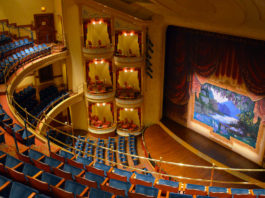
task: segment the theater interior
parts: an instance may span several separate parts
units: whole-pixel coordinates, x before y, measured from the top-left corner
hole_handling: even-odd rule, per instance
[[[265,198],[265,2],[258,0],[211,0],[33,0],[0,0],[0,197],[46,197],[79,198],[84,197],[99,198],[148,198],[152,197],[165,198]]]

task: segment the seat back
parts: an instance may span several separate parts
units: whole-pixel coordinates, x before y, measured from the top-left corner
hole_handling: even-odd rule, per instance
[[[12,169],[8,169],[8,172],[11,177],[15,180],[22,183],[26,183],[27,181],[25,176],[24,173],[20,172],[16,171],[18,170]]]
[[[54,174],[60,177],[62,177],[68,180],[72,180],[72,174],[68,172],[65,172],[65,171],[58,168],[53,168],[53,170]]]
[[[79,183],[87,186],[93,188],[97,188],[98,186],[97,182],[95,181],[88,180],[82,177],[76,176],[75,175],[75,180]]]
[[[51,172],[51,169],[49,165],[44,163],[37,160],[34,160],[33,158],[33,162],[36,167],[45,171],[46,172]]]
[[[45,193],[49,193],[49,187],[48,183],[41,181],[32,177],[28,177],[29,181],[29,184],[33,187],[39,190],[40,191]]]
[[[75,197],[73,193],[72,192],[68,192],[60,188],[53,186],[51,186],[53,195],[54,197],[73,198]]]
[[[31,195],[36,194],[40,193],[36,190],[20,183],[14,182],[12,184],[11,190],[9,196],[9,198],[18,198],[16,197],[25,198],[30,196],[34,197]]]

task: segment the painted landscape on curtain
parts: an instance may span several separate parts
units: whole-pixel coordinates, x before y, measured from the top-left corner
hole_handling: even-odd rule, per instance
[[[260,124],[260,118],[257,123],[253,123],[254,114],[253,112],[255,104],[250,98],[228,90],[216,86],[208,83],[204,83],[206,84],[201,85],[201,90],[199,94],[199,97],[195,96],[194,111],[194,119],[199,121],[213,128],[214,132],[228,139],[232,137],[254,148],[256,147],[256,143]]]

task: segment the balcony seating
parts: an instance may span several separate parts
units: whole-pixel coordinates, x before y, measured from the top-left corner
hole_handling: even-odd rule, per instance
[[[185,185],[184,190],[185,194],[197,195],[201,195],[205,196],[208,195],[206,189],[206,187],[202,185],[190,184],[186,184],[186,187]]]
[[[67,163],[71,165],[79,168],[83,168],[84,170],[85,166],[86,166],[90,164],[91,164],[91,162],[93,161],[88,158],[77,156],[77,158],[75,160],[67,159]]]
[[[132,184],[136,184],[152,187],[155,181],[155,179],[152,175],[148,175],[140,174],[136,172],[135,172],[130,179],[130,181]]]
[[[193,198],[193,196],[188,194],[181,194],[170,192],[169,194],[168,192],[166,198]]]
[[[34,164],[33,163],[32,159],[40,161],[38,160],[40,160],[44,158],[45,156],[44,154],[35,150],[28,148],[27,147],[24,151],[17,153],[18,156],[20,160],[24,161],[25,162],[30,163]]]
[[[154,187],[155,187],[163,191],[163,192],[167,192],[166,191],[178,193],[179,191],[179,182],[172,181],[168,180],[160,179],[156,182],[155,181]]]
[[[84,185],[78,183],[70,180],[66,180],[65,183],[61,184],[59,187],[51,186],[52,188],[53,195],[56,197],[70,197],[68,198],[72,197],[72,198],[76,197],[80,197],[84,196],[87,192],[88,191],[88,187]]]
[[[85,170],[72,166],[68,164],[64,164],[64,165],[58,168],[54,168],[53,170],[55,175],[60,176],[58,177],[62,177],[69,180],[74,180],[74,176],[81,176],[85,171]]]
[[[243,189],[235,188],[231,188],[231,190],[232,198],[256,198],[256,195],[252,195],[250,191],[248,190],[250,189]]]
[[[99,189],[91,188],[89,194],[89,198],[98,198],[100,197],[104,198],[102,197],[107,198],[113,198],[113,195],[111,193],[103,191]]]
[[[253,189],[253,194],[257,196],[257,198],[265,198],[265,189]]]
[[[210,186],[208,192],[209,190],[209,196],[213,197],[224,198],[224,197],[226,198],[230,198],[232,197],[231,193],[230,195],[227,188],[219,187],[214,187]]]
[[[42,174],[34,177],[29,177],[29,184],[33,187],[44,193],[49,194],[51,191],[51,186],[59,187],[65,180],[62,178],[52,174],[51,173],[43,172]]]
[[[90,187],[95,188],[100,188],[100,185],[104,182],[105,178],[105,177],[89,172],[85,172],[85,175],[81,177],[82,176],[75,176],[75,179],[77,182]]]
[[[7,169],[11,168],[15,168],[14,169],[18,167],[23,165],[23,162],[11,156],[11,155],[6,154],[1,156],[0,157],[0,173],[5,174],[7,173]]]
[[[57,160],[47,156],[44,156],[46,157],[40,160],[34,160],[33,158],[34,165],[39,168],[47,172],[52,172],[52,168],[60,168],[63,164],[63,162]]]
[[[129,193],[129,197],[147,197],[145,198],[150,197],[157,197],[159,193],[160,195],[161,193],[162,192],[157,189],[153,187],[146,186],[140,185],[132,185],[130,189],[128,195]]]
[[[8,169],[8,172],[11,177],[15,180],[24,183],[26,183],[30,177],[35,177],[41,174],[43,171],[36,167],[30,164],[26,163],[23,164],[23,165],[13,169]]]
[[[101,185],[101,189],[107,192],[109,192],[116,195],[126,196],[126,197],[128,196],[128,192],[131,186],[131,183],[127,182],[125,182],[113,179],[106,178],[104,182]]]

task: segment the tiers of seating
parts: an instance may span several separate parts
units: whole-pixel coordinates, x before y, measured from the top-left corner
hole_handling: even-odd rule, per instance
[[[1,79],[0,83],[4,83],[5,79],[3,78],[6,76],[8,77],[15,71],[20,67],[29,61],[32,61],[37,58],[47,55],[51,53],[51,48],[46,45],[47,44],[42,44],[37,46],[31,47],[29,46],[33,45],[32,42],[28,41],[28,39],[23,39],[25,40],[19,40],[22,42],[15,41],[14,44],[7,44],[1,47],[2,49],[0,50],[2,53],[1,52],[0,67],[0,79]]]
[[[35,135],[33,134],[28,130],[18,124],[14,123],[13,124],[13,119],[6,113],[4,109],[3,110],[1,104],[0,106],[0,126],[7,132],[11,135],[15,135],[16,139],[21,142],[21,143],[29,146],[33,144],[35,144]]]
[[[132,174],[132,172],[108,166],[102,163],[93,162],[84,168],[80,168],[67,164],[68,160],[72,160],[76,158],[73,154],[60,150],[56,155],[62,156],[61,161],[57,159],[49,157],[40,152],[28,148],[19,153],[19,160],[1,151],[0,154],[0,173],[16,181],[29,185],[22,188],[30,189],[37,194],[43,192],[44,196],[63,197],[97,197],[101,196],[112,197],[142,197],[156,197],[201,198],[217,197],[244,198],[264,198],[265,194],[265,189],[255,189],[251,190],[247,189],[213,187],[191,184],[180,184],[179,182],[154,178],[151,174],[141,174],[136,172]],[[12,193],[4,185],[10,186],[5,183],[11,179],[0,177],[0,195],[6,195]]]
[[[21,91],[17,93],[14,93],[14,98],[17,103],[23,108],[27,110],[27,112],[31,113],[33,116],[38,117],[45,111],[45,113],[49,113],[48,112],[51,108],[51,104],[55,105],[59,103],[64,98],[66,98],[70,95],[65,91],[64,90],[59,92],[57,88],[54,86],[50,86],[40,91],[39,96],[40,94],[40,101],[39,103],[36,99],[36,91],[34,87],[28,86],[28,87]],[[24,117],[26,117],[25,112],[20,108],[16,105],[14,105],[18,112]],[[29,121],[34,125],[38,124],[37,123],[37,120],[32,117],[28,117]]]

